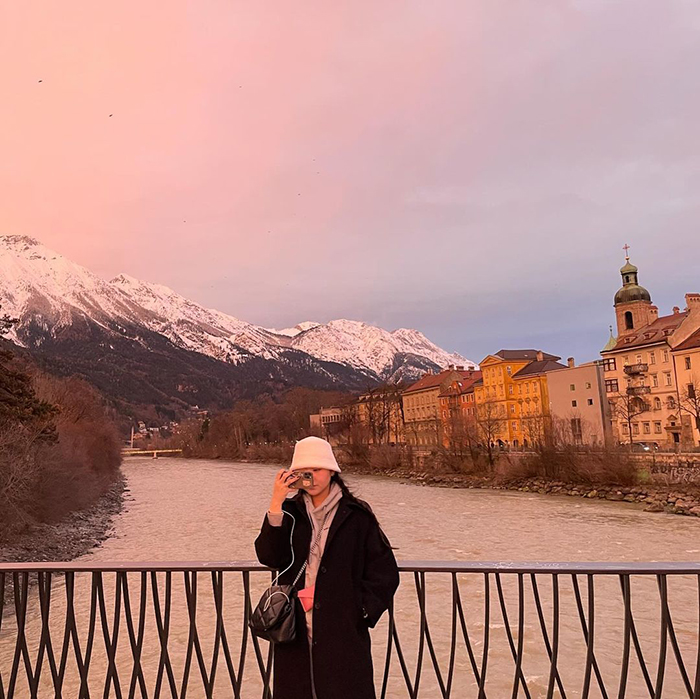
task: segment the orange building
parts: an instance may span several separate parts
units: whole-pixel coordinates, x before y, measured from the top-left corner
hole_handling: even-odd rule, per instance
[[[484,382],[474,387],[477,419],[484,433],[484,422],[489,421],[488,431],[491,441],[501,446],[518,448],[529,446],[543,437],[547,419],[550,415],[546,374],[550,371],[566,367],[557,360],[561,358],[539,350],[527,349],[523,350],[502,350],[485,358],[480,364]]]
[[[451,366],[437,374],[427,373],[418,381],[406,388],[402,394],[405,439],[408,444],[425,448],[436,447],[443,443],[439,398],[440,394],[456,380],[469,380],[477,371],[458,366]]]
[[[469,377],[456,378],[438,394],[443,445],[447,448],[470,441],[475,434],[476,415],[475,386],[481,382],[481,371],[473,371]]]

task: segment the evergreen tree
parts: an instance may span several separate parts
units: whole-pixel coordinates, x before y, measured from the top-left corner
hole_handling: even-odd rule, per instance
[[[0,429],[10,429],[18,424],[29,427],[41,427],[40,437],[42,440],[53,441],[57,438],[53,418],[58,414],[58,408],[45,401],[37,399],[31,383],[31,377],[26,373],[12,369],[10,365],[14,355],[10,350],[0,346]],[[18,320],[3,314],[0,318],[0,338],[4,337]]]

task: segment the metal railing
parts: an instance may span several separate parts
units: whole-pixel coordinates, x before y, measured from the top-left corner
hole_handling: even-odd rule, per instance
[[[376,684],[379,697],[468,697],[501,699],[505,697],[700,697],[700,563],[499,563],[402,561],[402,582],[391,610],[372,633]],[[255,563],[60,563],[0,564],[0,698],[45,697],[272,697],[272,649],[249,632],[247,624],[252,609],[270,579],[268,570]]]

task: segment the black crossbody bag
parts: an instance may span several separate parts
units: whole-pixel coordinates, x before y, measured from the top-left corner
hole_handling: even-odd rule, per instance
[[[297,594],[296,585],[308,564],[308,557],[291,585],[277,585],[276,582],[282,573],[278,573],[275,577],[272,584],[266,589],[251,616],[249,620],[249,627],[254,635],[276,644],[289,643],[295,640],[297,634],[295,609],[297,602]],[[309,556],[314,551],[320,540],[321,535],[328,517],[327,513],[309,552]],[[290,538],[291,546],[295,521],[293,516],[289,513],[285,513],[292,517],[293,523]],[[292,547],[292,562],[289,567],[294,564]]]

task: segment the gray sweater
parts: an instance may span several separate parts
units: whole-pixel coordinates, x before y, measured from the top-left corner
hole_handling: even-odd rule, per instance
[[[322,530],[318,545],[315,550],[310,551],[305,576],[305,582],[306,588],[315,585],[317,575],[321,559],[324,551],[328,533],[339,502],[343,494],[340,486],[336,483],[331,483],[329,494],[319,507],[314,508],[312,499],[307,493],[303,491],[303,499],[312,524],[312,535],[311,540],[313,544],[325,517],[325,525]],[[280,513],[275,514],[268,512],[267,516],[269,523],[273,526],[281,526],[284,515]],[[307,634],[310,642],[312,638],[313,607],[305,613],[307,625]]]

